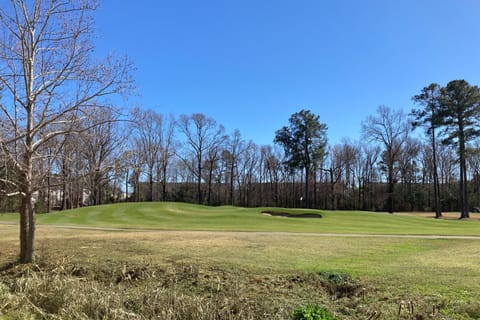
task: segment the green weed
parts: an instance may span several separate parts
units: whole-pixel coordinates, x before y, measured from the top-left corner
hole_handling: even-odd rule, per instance
[[[316,305],[310,305],[306,306],[303,306],[296,309],[293,313],[293,320],[337,320],[332,313],[327,310],[322,306]]]

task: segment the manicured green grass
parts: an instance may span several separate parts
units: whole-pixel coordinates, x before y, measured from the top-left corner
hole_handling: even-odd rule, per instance
[[[126,203],[83,208],[74,210],[37,215],[38,224],[49,224],[125,228],[136,228],[170,230],[193,230],[291,232],[320,233],[382,234],[409,235],[480,235],[480,220],[438,220],[430,218],[381,213],[377,213],[357,211],[324,211],[293,209],[267,208],[244,208],[227,206],[211,207],[181,203],[162,202],[152,203]],[[313,212],[322,214],[323,218],[319,219],[311,218],[290,218],[266,216],[260,213],[263,210],[286,211],[292,213]],[[0,221],[15,221],[19,218],[14,214],[1,214]]]

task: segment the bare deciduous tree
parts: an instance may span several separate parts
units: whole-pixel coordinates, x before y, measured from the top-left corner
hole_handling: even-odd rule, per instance
[[[163,138],[162,133],[163,117],[159,114],[152,110],[142,110],[137,108],[132,111],[132,113],[134,128],[133,132],[135,136],[136,143],[135,144],[138,148],[138,152],[142,160],[142,163],[145,167],[145,171],[147,175],[148,183],[148,190],[147,201],[154,201],[154,188],[155,176],[159,163],[160,158],[162,151]]]
[[[178,124],[180,131],[185,135],[186,141],[186,147],[185,154],[179,155],[182,160],[196,177],[197,187],[197,199],[198,203],[202,203],[203,199],[201,186],[203,177],[203,169],[204,169],[206,153],[216,145],[220,144],[226,139],[225,130],[223,126],[217,124],[215,120],[200,113],[196,113],[189,116],[183,114],[180,118]]]
[[[261,158],[263,169],[265,176],[264,182],[269,188],[265,201],[270,198],[272,200],[265,202],[273,206],[279,206],[279,185],[281,180],[282,162],[279,155],[275,152],[278,150],[273,149],[272,146],[266,145],[261,147]]]
[[[379,142],[384,148],[383,156],[384,170],[387,174],[388,192],[388,197],[387,210],[392,214],[394,210],[394,202],[393,193],[398,171],[396,165],[403,145],[407,140],[408,135],[411,130],[410,125],[407,121],[406,117],[401,110],[396,111],[384,105],[377,107],[377,115],[368,117],[362,124],[362,133],[367,140]]]
[[[167,198],[167,182],[168,178],[167,173],[175,153],[177,146],[177,141],[174,136],[176,121],[173,115],[171,115],[167,118],[163,117],[162,136],[162,140],[161,153],[159,162],[158,175],[160,178],[162,189],[162,199],[164,202]]]
[[[238,175],[237,177],[238,187],[240,194],[239,196],[240,200],[240,205],[248,207],[251,206],[253,190],[253,185],[256,180],[256,170],[260,158],[259,153],[259,147],[252,141],[246,142],[245,148],[241,155],[242,155],[238,160]]]
[[[131,83],[128,73],[129,65],[127,61],[110,58],[98,63],[92,57],[93,47],[91,43],[93,16],[96,6],[95,0],[77,1],[73,0],[12,0],[3,2],[0,6],[0,85],[4,88],[0,108],[2,126],[8,130],[9,134],[0,136],[0,149],[13,164],[20,178],[17,191],[21,194],[20,219],[20,263],[34,262],[35,217],[35,194],[43,177],[43,172],[34,172],[35,162],[43,160],[44,155],[40,153],[42,145],[55,137],[72,131],[75,126],[75,119],[81,119],[86,116],[85,111],[95,103],[99,106],[103,104],[103,97],[130,87]]]
[[[236,172],[238,165],[239,158],[246,149],[245,142],[242,140],[240,130],[235,130],[231,135],[228,140],[227,147],[225,151],[224,156],[228,163],[227,167],[228,172],[229,196],[228,203],[234,206],[234,181],[236,176]]]
[[[86,162],[87,171],[86,176],[88,183],[89,205],[98,205],[103,204],[106,197],[104,188],[109,182],[109,176],[115,165],[115,161],[118,157],[117,151],[121,145],[124,139],[115,125],[117,120],[114,114],[109,110],[102,110],[102,108],[95,107],[90,110],[88,116],[82,121],[80,131],[79,138],[82,144],[82,155]]]

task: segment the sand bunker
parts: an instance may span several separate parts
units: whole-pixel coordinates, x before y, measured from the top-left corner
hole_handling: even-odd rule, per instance
[[[295,218],[322,218],[321,214],[315,213],[302,213],[294,214],[285,212],[269,211],[262,211],[261,213],[264,215],[280,217]]]

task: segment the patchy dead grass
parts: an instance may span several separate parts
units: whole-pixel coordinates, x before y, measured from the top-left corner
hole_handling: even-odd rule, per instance
[[[342,319],[364,319],[375,312],[383,314],[380,319],[412,319],[413,315],[404,310],[400,318],[397,314],[401,301],[414,302],[416,313],[426,310],[441,310],[433,318],[425,314],[424,319],[466,319],[480,317],[480,306],[474,302],[480,300],[480,271],[477,254],[480,240],[453,239],[355,238],[238,232],[194,232],[173,231],[146,232],[67,229],[39,226],[37,236],[38,260],[36,266],[10,266],[17,254],[17,226],[0,225],[0,296],[0,313],[14,318],[144,319],[160,315],[161,319],[288,319],[293,309],[301,305],[313,303],[326,306]],[[339,294],[336,288],[352,288],[353,294]]]
[[[299,270],[279,273],[200,262],[180,262],[125,259],[131,250],[123,244],[116,249],[124,254],[123,258],[105,252],[102,260],[91,260],[76,256],[65,257],[49,246],[41,248],[41,256],[35,265],[12,266],[0,272],[0,314],[19,319],[37,318],[48,319],[183,319],[290,319],[294,309],[302,305],[322,305],[342,319],[365,319],[372,314],[382,314],[387,319],[392,319],[397,309],[397,300],[390,292],[380,291],[367,281],[341,273],[331,271],[321,272],[307,272]],[[423,297],[415,302],[423,310],[437,301]],[[411,314],[406,313],[397,319],[411,319]],[[439,314],[425,319],[446,319]]]

